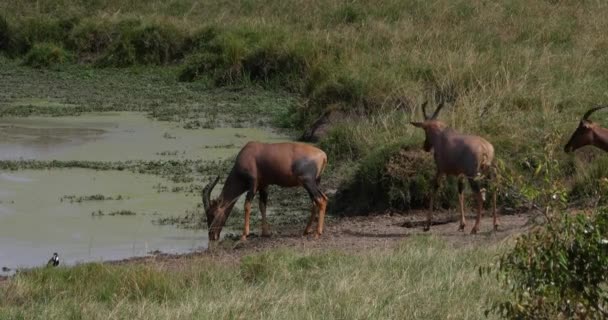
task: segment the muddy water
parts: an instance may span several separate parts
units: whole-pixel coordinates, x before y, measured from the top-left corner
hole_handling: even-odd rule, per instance
[[[53,252],[58,252],[63,263],[68,264],[84,261],[110,260],[145,255],[154,250],[165,252],[186,252],[207,246],[207,232],[181,229],[170,225],[162,226],[152,223],[158,218],[173,216],[183,216],[187,210],[194,210],[201,199],[181,193],[160,192],[154,187],[160,184],[170,190],[176,185],[159,177],[119,171],[98,171],[83,169],[53,169],[45,170],[0,171],[0,267],[7,267],[11,269],[44,265]],[[234,155],[247,140],[277,141],[286,139],[267,131],[256,129],[240,129],[185,130],[171,123],[154,121],[135,113],[107,113],[73,117],[0,119],[0,159],[81,160],[113,161],[167,158],[219,159]],[[79,203],[61,199],[65,195],[88,196],[97,194],[115,198],[120,195],[121,200],[84,201]],[[107,213],[129,209],[137,214],[130,216],[111,216]],[[100,210],[106,214],[102,216],[91,215]],[[161,154],[171,150],[171,156]]]
[[[125,112],[90,114],[74,117],[48,117],[4,118],[0,119],[0,160],[28,159],[47,160],[86,160],[109,161],[144,160],[178,158],[216,160],[235,154],[242,145],[250,140],[271,141],[286,140],[268,130],[247,128],[224,128],[191,130],[182,128],[179,123],[150,120],[143,113]]]

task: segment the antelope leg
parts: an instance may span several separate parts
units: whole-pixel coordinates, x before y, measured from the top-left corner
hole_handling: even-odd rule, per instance
[[[246,240],[248,235],[249,235],[250,219],[251,209],[251,202],[255,194],[251,191],[247,193],[245,201],[244,210],[244,226],[243,233],[240,240],[244,241]]]
[[[309,221],[304,231],[304,235],[303,233],[304,237],[312,232],[312,224],[315,218],[317,211],[317,207],[316,203],[313,203],[313,205],[311,209],[311,213]]]
[[[479,227],[482,214],[483,201],[483,197],[481,192],[478,192],[476,193],[477,197],[477,201],[478,207],[476,219],[475,224],[471,231],[471,234],[475,234],[479,231]]]
[[[460,222],[459,226],[458,231],[464,231],[464,229],[466,225],[464,207],[464,182],[461,177],[460,179],[459,177],[458,184],[459,197],[460,213]]]
[[[327,202],[326,198],[323,194],[323,198],[318,199],[319,219],[318,218],[317,232],[314,239],[318,239],[323,233],[324,224],[324,220]]]
[[[496,188],[493,192],[493,225],[494,231],[497,231],[498,229],[498,220],[496,207],[497,197],[497,190]]]
[[[259,206],[261,214],[262,220],[262,236],[265,237],[269,237],[270,233],[266,215],[266,210],[268,198],[267,188],[266,190],[265,188],[260,190],[259,195],[260,195],[259,202]]]
[[[434,208],[434,199],[436,195],[438,188],[439,190],[441,174],[437,173],[435,177],[433,188],[430,199],[430,207],[427,213],[427,223],[425,227],[423,229],[425,232],[430,230],[430,227],[432,223],[432,216]]]

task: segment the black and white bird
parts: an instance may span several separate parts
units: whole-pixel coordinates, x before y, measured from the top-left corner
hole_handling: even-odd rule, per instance
[[[57,253],[53,253],[53,255],[49,261],[48,260],[47,266],[50,266],[55,267],[59,265],[59,258]]]

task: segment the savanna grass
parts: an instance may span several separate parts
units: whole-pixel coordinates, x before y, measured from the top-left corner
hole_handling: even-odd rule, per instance
[[[334,252],[296,252],[292,250],[279,250],[244,257],[241,262],[235,265],[217,263],[207,258],[186,259],[180,266],[166,267],[161,264],[116,266],[97,264],[86,264],[72,268],[38,269],[19,275],[0,288],[0,317],[63,319],[73,314],[75,318],[102,319],[108,317],[142,319],[232,318],[299,319],[319,318],[330,319],[401,319],[405,316],[409,319],[453,318],[485,319],[484,312],[491,302],[503,296],[490,279],[478,277],[477,265],[489,262],[502,249],[494,247],[481,249],[465,248],[454,249],[444,242],[434,238],[423,237],[411,239],[395,248],[364,252],[357,254]]]

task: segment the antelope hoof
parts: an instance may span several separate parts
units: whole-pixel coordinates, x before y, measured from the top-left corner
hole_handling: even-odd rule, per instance
[[[463,232],[465,228],[466,225],[463,223],[462,222],[459,226],[458,231]]]
[[[241,237],[241,241],[246,241],[247,239],[247,235],[243,234]]]
[[[430,231],[430,225],[430,224],[423,227],[423,231],[426,232]]]
[[[498,231],[498,229],[499,225],[497,224],[495,224],[494,227],[494,231]]]
[[[314,240],[318,240],[320,238],[321,234],[319,233],[315,233],[314,238]]]
[[[478,227],[476,226],[471,229],[471,234],[477,234],[478,230]]]

